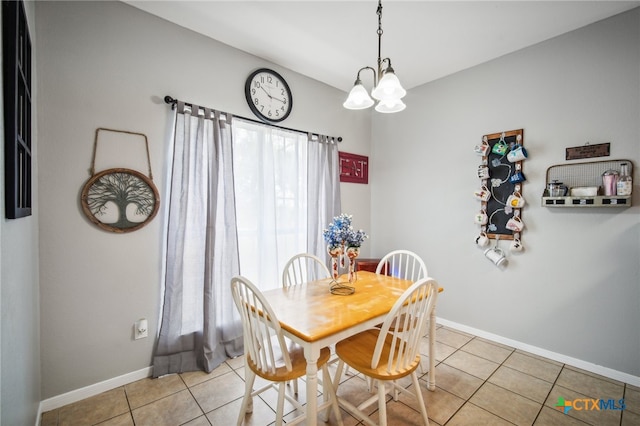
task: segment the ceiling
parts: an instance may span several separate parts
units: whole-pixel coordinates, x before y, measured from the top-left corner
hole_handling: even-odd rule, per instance
[[[384,32],[382,40],[382,58],[390,57],[394,69],[404,87],[408,89],[468,68],[639,6],[640,1],[421,1],[384,0],[383,4],[382,27]],[[365,66],[377,67],[377,4],[376,0],[342,1],[139,1],[123,0],[128,4],[281,66],[310,77],[342,90],[350,91],[358,70]],[[368,87],[373,84],[373,79],[363,72],[362,81]]]

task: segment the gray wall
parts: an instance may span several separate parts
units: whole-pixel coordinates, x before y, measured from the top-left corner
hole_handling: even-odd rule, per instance
[[[0,378],[0,424],[11,425],[34,424],[40,397],[40,358],[38,264],[38,220],[39,216],[38,185],[33,186],[32,215],[25,218],[9,220],[5,219],[4,202],[4,171],[0,176],[0,197],[3,207],[0,220],[0,356],[1,363]],[[25,1],[25,5],[35,60],[37,39],[34,16],[34,3]],[[33,161],[33,180],[38,181],[38,134],[35,125],[32,143]],[[32,102],[34,114],[38,96],[36,62],[32,66]],[[0,113],[0,134],[4,135],[3,113]],[[0,164],[4,165],[4,149],[0,149]],[[37,121],[37,114],[32,119]]]
[[[354,214],[359,226],[371,232],[365,255],[379,255],[397,246],[413,249],[424,257],[431,273],[446,289],[439,303],[439,317],[640,377],[639,217],[638,206],[622,210],[554,210],[538,207],[547,166],[564,162],[564,147],[612,141],[612,158],[628,158],[640,167],[640,42],[638,9],[411,91],[407,97],[407,111],[393,116],[376,115],[372,124],[370,114],[342,110],[344,93],[116,2],[36,2],[35,9],[37,40],[37,157],[36,214],[33,218],[1,222],[2,308],[2,422],[31,424],[39,401],[150,366],[153,339],[131,340],[133,322],[144,315],[150,321],[151,334],[156,334],[160,287],[162,213],[145,229],[119,236],[99,230],[85,219],[77,201],[87,177],[96,127],[107,127],[142,132],[149,137],[155,181],[164,196],[167,134],[170,128],[170,112],[161,99],[165,94],[250,117],[242,92],[245,77],[256,67],[271,66],[285,75],[292,86],[297,104],[286,125],[345,137],[342,150],[371,156],[370,186],[343,184],[343,211]],[[524,127],[526,144],[532,156],[526,163],[525,253],[512,257],[508,271],[498,272],[471,243],[477,232],[471,218],[478,206],[471,194],[477,184],[473,171],[478,160],[471,150],[483,134]],[[144,170],[144,161],[110,155],[100,167],[135,166]],[[635,204],[640,204],[636,171]],[[38,267],[41,306],[38,314]],[[43,370],[40,392],[39,353]]]
[[[41,95],[38,110],[40,114],[40,202],[43,213],[40,218],[40,254],[42,358],[42,395],[45,399],[148,367],[152,360],[153,338],[132,341],[132,326],[138,318],[147,317],[151,335],[157,334],[161,282],[161,251],[163,212],[142,229],[128,234],[107,233],[88,222],[79,205],[79,193],[87,179],[96,128],[104,127],[145,133],[148,137],[154,179],[165,206],[167,141],[171,128],[171,108],[161,100],[165,95],[249,117],[251,113],[244,98],[244,82],[251,71],[264,66],[272,67],[285,76],[294,92],[294,109],[285,126],[344,137],[342,150],[369,155],[370,118],[367,114],[345,114],[341,105],[345,93],[174,25],[120,2],[37,2],[36,17],[39,36],[38,58]],[[146,159],[132,146],[141,142],[133,140],[131,150],[121,146],[115,154],[109,142],[100,141],[96,169],[131,167],[146,173]],[[344,190],[352,205],[350,210],[366,230],[369,226],[369,186],[352,185]]]
[[[635,170],[633,208],[624,209],[553,209],[540,206],[548,166],[565,163],[565,148],[590,143],[611,142],[611,159],[627,158],[640,168],[640,8],[625,13],[409,91],[406,112],[388,117],[378,117],[373,121],[372,174],[372,250],[377,256],[399,246],[414,250],[425,259],[429,273],[446,289],[439,300],[438,316],[450,321],[630,375],[640,376],[640,174]],[[530,156],[524,163],[524,196],[528,203],[523,211],[525,252],[509,256],[510,266],[499,272],[473,243],[479,228],[472,222],[479,205],[472,194],[479,184],[474,172],[480,160],[472,150],[484,134],[524,128],[524,140]]]

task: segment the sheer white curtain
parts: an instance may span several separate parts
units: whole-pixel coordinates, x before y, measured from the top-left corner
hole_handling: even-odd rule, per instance
[[[327,252],[325,243],[322,236],[323,229],[327,228],[333,217],[338,216],[341,212],[338,148],[338,142],[333,138],[321,135],[316,137],[309,133],[308,138],[308,213],[307,251],[325,260],[327,266],[330,258]]]
[[[241,272],[263,290],[281,286],[281,275],[285,264],[293,255],[306,251],[307,223],[307,151],[308,147],[306,134],[285,130],[271,126],[235,119],[233,128],[234,146],[234,164],[237,219]]]
[[[210,372],[229,356],[242,354],[241,332],[230,293],[230,279],[239,273],[239,264],[233,188],[231,117],[208,109],[189,107],[180,102],[177,104],[168,211],[164,297],[160,333],[154,360],[153,376],[201,369]]]

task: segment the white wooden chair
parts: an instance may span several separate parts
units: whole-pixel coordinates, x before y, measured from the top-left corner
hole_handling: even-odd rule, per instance
[[[399,278],[410,280],[415,282],[428,276],[427,269],[424,261],[414,252],[407,250],[395,250],[385,255],[380,261],[376,269],[376,274],[383,274]]]
[[[439,288],[437,282],[430,277],[418,281],[403,293],[386,317],[381,327],[364,331],[337,343],[336,351],[340,359],[337,375],[339,376],[345,364],[375,381],[378,388],[377,394],[356,406],[342,398],[338,398],[341,405],[362,421],[370,425],[375,425],[362,410],[378,401],[380,426],[387,426],[386,397],[388,389],[411,395],[416,398],[425,426],[429,424],[428,417],[416,371],[420,363],[419,346],[429,315],[435,307]],[[412,379],[412,390],[401,387],[395,381],[409,375]],[[390,328],[394,324],[401,324],[401,327]]]
[[[294,256],[288,261],[283,270],[282,281],[284,287],[300,284],[306,282],[313,281],[325,278],[331,277],[331,272],[323,261],[318,257],[312,254],[306,253],[302,253]]]
[[[236,425],[242,424],[246,414],[253,412],[253,397],[271,388],[277,388],[278,396],[276,415],[276,425],[282,425],[284,402],[285,398],[299,410],[306,411],[304,407],[294,398],[285,393],[285,383],[305,375],[307,366],[302,347],[284,337],[277,316],[258,288],[245,277],[237,276],[231,280],[232,297],[242,319],[245,360],[245,393]],[[318,405],[318,412],[331,406],[338,423],[342,426],[342,418],[338,407],[334,388],[327,367],[330,352],[329,348],[323,348],[317,362],[318,368],[322,368],[324,403]],[[253,391],[256,375],[272,383]],[[316,415],[316,413],[304,413],[291,420],[287,421],[287,425],[297,424],[306,419],[306,415]]]
[[[414,252],[407,250],[397,250],[387,253],[380,261],[376,269],[376,274],[383,274],[409,280],[415,282],[428,276],[427,268],[425,262]],[[421,364],[419,368],[421,373],[425,373]],[[395,324],[392,324],[391,329],[394,330]]]

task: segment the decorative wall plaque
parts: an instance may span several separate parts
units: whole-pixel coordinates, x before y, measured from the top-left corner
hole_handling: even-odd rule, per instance
[[[99,128],[96,132],[91,170],[92,175],[84,185],[81,196],[81,202],[84,213],[93,223],[105,230],[118,233],[130,232],[141,228],[151,221],[157,213],[159,208],[159,194],[152,180],[152,174],[147,139],[144,134],[124,131]],[[94,169],[98,138],[100,130],[144,136],[149,170],[149,177],[138,171],[124,168],[114,168],[95,173]]]
[[[340,182],[346,182],[368,184],[368,157],[360,155],[348,153],[340,151],[339,153],[340,171]]]
[[[596,144],[592,145],[588,143],[583,146],[573,147],[566,148],[566,160],[582,159],[587,158],[601,157],[610,155],[610,143]]]

